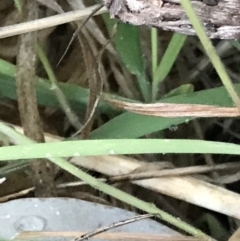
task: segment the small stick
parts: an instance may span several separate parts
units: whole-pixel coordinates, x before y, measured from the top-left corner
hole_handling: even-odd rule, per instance
[[[125,225],[138,221],[148,218],[152,217],[156,214],[145,214],[143,215],[136,216],[133,218],[129,219],[114,223],[108,226],[104,227],[102,227],[91,232],[88,232],[84,234],[78,238],[75,238],[74,241],[82,241],[86,239],[88,239],[99,234],[109,230],[112,229]]]
[[[117,175],[108,178],[107,181],[109,183],[113,183],[127,181],[150,179],[164,177],[185,176],[186,176],[190,175],[208,173],[214,171],[221,171],[225,170],[234,169],[239,170],[240,166],[239,162],[232,162],[234,163],[222,164],[208,166],[208,165],[201,166],[197,166],[185,167],[169,169],[159,170],[156,171],[157,166],[156,164],[156,168],[152,171],[150,170],[146,170],[142,172],[133,173],[133,172],[127,174]]]

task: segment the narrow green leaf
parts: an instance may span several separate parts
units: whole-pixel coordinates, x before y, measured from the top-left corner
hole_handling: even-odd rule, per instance
[[[138,79],[140,88],[144,97],[145,101],[149,101],[150,99],[150,87],[149,83],[145,74],[145,70],[144,66],[143,55],[140,42],[140,38],[139,31],[138,27],[126,24],[120,23],[118,26],[117,33],[114,39],[115,46],[118,53],[123,63],[130,73],[136,75]]]
[[[143,73],[144,71],[144,67],[142,50],[141,49],[139,32],[138,28],[134,26],[126,24],[119,24],[118,27],[116,35],[114,39],[115,46],[122,61],[131,74],[138,75]]]
[[[131,25],[122,23],[118,23],[117,30],[113,40],[116,49],[122,62],[129,72],[137,77],[140,89],[144,99],[144,101],[149,102],[151,98],[150,93],[150,84],[145,72],[145,68],[144,64],[143,55],[140,42],[140,36],[138,27]],[[104,19],[108,28],[109,33],[111,34],[114,23],[114,21],[105,15]]]
[[[151,28],[151,49],[152,53],[151,51],[152,57],[152,78],[154,78],[154,75],[157,68],[158,60],[158,30],[155,28]]]
[[[121,140],[112,139],[108,140],[86,140],[72,141],[56,142],[36,144],[28,144],[17,146],[9,146],[0,148],[0,161],[13,160],[43,158],[59,157],[82,156],[91,156],[121,154],[146,154],[161,153],[168,154],[166,153],[195,154],[219,154],[240,155],[240,146],[236,144],[210,141],[197,140],[155,139],[123,139]]]
[[[15,68],[15,66],[5,61],[0,59],[0,92],[1,96],[16,100],[17,99],[16,92]],[[87,89],[74,85],[63,83],[58,83],[61,89],[68,100],[72,108],[76,110],[80,108],[86,109],[86,106],[88,102],[88,97],[89,93]],[[37,100],[40,105],[55,107],[60,108],[59,102],[56,97],[54,92],[53,92],[51,83],[47,79],[37,78],[36,83]],[[100,102],[97,111],[112,115],[113,111],[109,106],[102,102]]]
[[[175,62],[178,55],[183,46],[187,36],[175,33],[172,38],[170,42],[166,51],[165,52],[159,65],[155,71],[153,78],[152,91],[152,99],[155,100],[156,100],[157,96],[158,88],[159,83],[163,81],[169,73],[172,67]]]
[[[208,37],[201,22],[200,21],[194,9],[193,8],[192,3],[188,0],[180,0],[182,6],[186,12],[186,13],[198,36],[208,56],[217,72],[221,80],[227,91],[238,108],[240,111],[240,100],[238,94],[235,89],[233,84],[227,72],[225,67],[217,53],[211,41]]]

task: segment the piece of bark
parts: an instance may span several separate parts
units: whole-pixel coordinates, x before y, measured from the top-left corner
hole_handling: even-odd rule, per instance
[[[155,27],[188,35],[194,35],[196,34],[189,21],[187,16],[180,3],[180,0],[102,0],[104,4],[110,11],[111,17],[115,17],[124,22],[136,25],[146,25],[150,27]],[[191,0],[192,4],[197,14],[203,23],[205,27],[207,34],[210,38],[227,39],[236,39],[240,38],[240,0]]]

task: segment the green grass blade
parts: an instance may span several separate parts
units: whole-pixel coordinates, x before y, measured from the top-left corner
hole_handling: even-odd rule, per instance
[[[154,78],[154,74],[157,68],[158,60],[158,30],[155,28],[151,28],[151,46],[152,62],[152,78]]]
[[[240,155],[240,146],[236,144],[220,142],[197,140],[187,140],[183,139],[179,140],[175,139],[123,139],[119,140],[113,139],[107,140],[88,140],[70,141],[34,144],[28,144],[17,146],[9,146],[0,148],[0,161],[12,160],[44,158],[59,157],[82,156],[93,156],[117,154],[125,155],[126,154],[151,154],[155,153],[172,154],[217,154]]]
[[[133,206],[139,209],[149,213],[158,214],[161,218],[163,220],[183,230],[188,233],[198,237],[213,240],[199,230],[178,219],[159,209],[153,205],[143,201],[120,190],[116,188],[102,182],[96,179],[65,160],[57,157],[50,157],[49,160],[50,160],[61,168],[65,170],[75,176],[84,181],[94,188],[99,190],[123,202]],[[17,143],[22,144],[19,147],[23,148],[27,145],[31,143],[33,144],[33,141],[24,136],[17,132],[13,129],[0,122],[0,131],[12,138]],[[1,152],[0,155],[1,157]]]
[[[180,0],[182,6],[185,10],[187,15],[195,30],[207,54],[218,74],[223,84],[227,90],[227,91],[238,108],[240,111],[240,100],[238,95],[233,85],[229,76],[228,75],[224,65],[221,60],[206,33],[203,26],[199,20],[197,15],[193,8],[192,3],[188,0]]]
[[[146,77],[144,65],[142,49],[141,48],[139,31],[138,27],[121,23],[118,26],[117,33],[115,37],[114,36],[114,41],[116,49],[121,59],[121,60],[130,73],[136,75],[138,79],[140,89],[144,98],[146,102],[150,101],[150,84]]]
[[[1,59],[0,60],[0,92],[3,97],[5,97],[16,100],[17,99],[16,92],[15,68],[15,66]],[[87,89],[74,85],[63,83],[59,83],[60,87],[70,104],[73,109],[79,111],[79,107],[85,109],[88,102],[88,98],[89,92]],[[52,91],[52,86],[49,80],[44,79],[40,78],[37,78],[36,83],[36,88],[38,104],[48,106],[60,108],[59,102],[53,90]],[[98,107],[97,111],[106,113],[107,114],[112,114],[113,110],[109,106],[102,102],[101,102]]]
[[[145,102],[149,102],[151,100],[150,83],[146,76],[144,62],[142,49],[141,49],[139,29],[135,26],[122,23],[118,23],[116,35],[115,33],[113,40],[116,49],[122,62],[129,72],[137,77],[139,85],[143,98]],[[105,22],[108,29],[109,34],[111,35],[113,27],[116,22],[108,17],[108,14],[103,16]]]
[[[169,73],[172,67],[175,62],[177,57],[185,42],[187,36],[175,33],[172,38],[169,44],[167,49],[164,54],[160,63],[156,69],[153,76],[152,93],[152,99],[153,101],[157,99],[158,87],[159,83],[163,81]]]

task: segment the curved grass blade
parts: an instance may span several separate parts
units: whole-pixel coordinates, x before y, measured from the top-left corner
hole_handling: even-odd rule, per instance
[[[227,91],[236,105],[240,112],[240,100],[238,94],[235,89],[233,84],[227,72],[225,67],[217,53],[211,41],[208,37],[205,31],[203,26],[198,18],[198,17],[196,13],[193,8],[192,3],[188,0],[180,0],[182,6],[185,10],[187,15],[195,30],[207,54],[218,74],[221,80]]]
[[[102,126],[95,130],[90,134],[90,138],[95,139],[104,138],[108,139],[115,138],[138,138],[142,136],[150,134],[154,132],[160,131],[182,123],[187,123],[194,118],[171,118],[153,117],[140,115],[132,113],[124,113],[112,119],[108,122]],[[213,105],[225,107],[232,107],[233,105],[232,101],[224,87],[221,87],[213,89],[196,92],[189,94],[180,95],[168,98],[162,99],[161,102],[163,103],[194,104]],[[240,84],[235,85],[236,90],[240,91]]]

